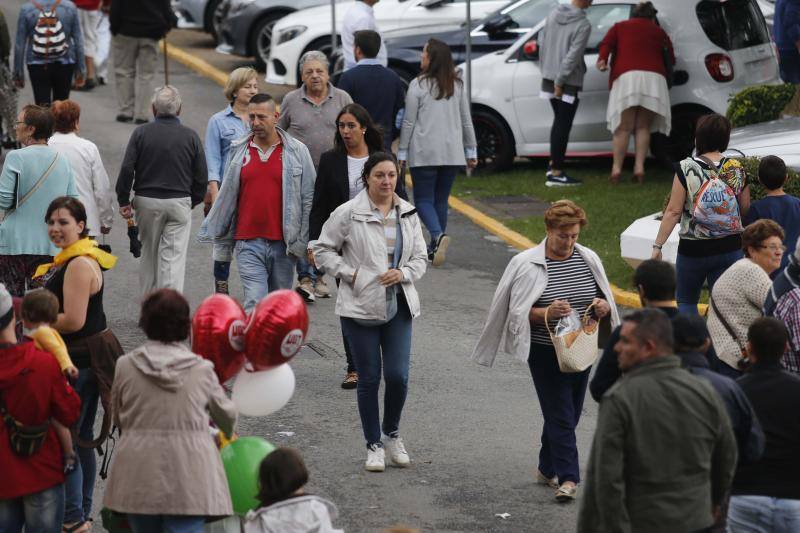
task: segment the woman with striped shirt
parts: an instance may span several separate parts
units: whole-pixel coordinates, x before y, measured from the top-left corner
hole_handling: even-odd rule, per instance
[[[366,469],[370,471],[385,471],[385,447],[394,466],[404,467],[410,464],[409,456],[400,437],[399,424],[408,389],[412,319],[420,315],[420,303],[414,284],[425,272],[427,265],[427,250],[419,218],[413,205],[401,199],[395,192],[399,169],[393,155],[376,151],[368,157],[361,175],[366,187],[352,199],[335,209],[323,226],[318,240],[313,243],[313,255],[319,268],[341,280],[335,310],[341,318],[343,333],[348,341],[358,375],[357,393],[358,407],[367,447]],[[385,382],[384,417],[381,425],[378,396],[382,365]]]
[[[598,256],[592,251],[576,243],[581,229],[588,222],[584,210],[568,199],[554,202],[544,215],[547,238],[539,245],[515,256],[508,265],[494,296],[488,319],[472,357],[480,364],[491,365],[501,346],[501,338],[506,338],[504,350],[528,362],[544,419],[536,480],[557,489],[555,497],[560,503],[576,499],[580,475],[575,430],[581,415],[590,369],[576,373],[561,373],[545,319],[545,312],[553,330],[560,318],[568,316],[574,309],[581,317],[592,304],[591,316],[599,320],[610,315],[612,326],[617,326],[619,320],[608,280]]]

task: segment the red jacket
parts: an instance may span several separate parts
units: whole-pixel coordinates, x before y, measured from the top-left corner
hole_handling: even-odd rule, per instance
[[[36,349],[32,341],[14,346],[0,346],[0,394],[8,412],[18,421],[27,425],[39,425],[52,418],[69,427],[76,423],[80,414],[80,399],[64,378],[57,362],[51,354]],[[22,458],[11,451],[6,425],[0,422],[0,500],[11,499],[42,491],[64,482],[62,450],[52,425],[41,449],[32,456]]]
[[[609,88],[619,76],[629,71],[638,70],[654,72],[666,76],[663,49],[667,48],[672,65],[676,62],[670,37],[654,21],[644,18],[633,18],[615,24],[607,33],[600,44],[600,50],[599,59],[607,61],[612,54],[609,82]]]
[[[78,9],[88,10],[92,11],[100,9],[103,2],[103,0],[72,0]]]

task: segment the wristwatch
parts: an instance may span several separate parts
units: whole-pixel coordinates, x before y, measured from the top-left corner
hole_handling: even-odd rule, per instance
[[[659,250],[662,250],[663,246],[664,245],[660,245],[654,242],[652,246],[652,248],[655,248]]]

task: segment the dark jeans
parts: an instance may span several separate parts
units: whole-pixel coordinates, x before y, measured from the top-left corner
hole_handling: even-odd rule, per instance
[[[548,345],[532,344],[528,362],[544,419],[538,469],[548,478],[557,477],[560,484],[570,480],[578,484],[580,480],[578,451],[576,441],[575,430],[580,418],[591,368],[579,373],[562,373],[559,368],[554,348]]]
[[[398,295],[398,308],[396,316],[386,324],[378,326],[361,326],[352,318],[342,317],[343,332],[348,339],[359,378],[357,390],[358,407],[367,446],[381,442],[381,429],[385,435],[396,436],[399,430],[399,424],[408,389],[408,381],[412,327],[412,318],[405,299],[402,295]],[[382,363],[385,383],[384,410],[383,425],[380,424],[380,419],[378,395],[380,384]]]
[[[345,350],[346,362],[347,365],[346,372],[355,372],[356,370],[352,354],[349,343],[348,336],[345,329],[344,322],[345,318],[340,316],[340,321],[342,329],[342,333],[343,345]]]
[[[49,63],[40,65],[32,64],[27,67],[36,105],[44,106],[49,105],[56,100],[65,100],[69,98],[74,67],[74,64]]]
[[[792,49],[781,49],[778,51],[779,59],[779,69],[780,77],[784,82],[796,84],[800,84],[800,52],[796,48]]]
[[[710,292],[719,277],[734,263],[743,257],[743,253],[740,249],[731,252],[703,257],[693,257],[678,253],[676,263],[676,274],[677,278],[676,297],[680,313],[698,314],[697,306],[704,283],[708,285]]]
[[[411,172],[415,205],[424,224],[430,234],[431,238],[434,243],[442,233],[446,233],[448,214],[448,201],[450,193],[458,168],[457,166],[423,166],[421,167],[412,167]]]
[[[231,261],[220,261],[214,260],[214,276],[215,280],[222,281],[227,281],[229,278]]]
[[[9,500],[0,500],[0,532],[7,533],[20,533],[24,528],[27,533],[60,533],[62,529],[62,521],[64,509],[64,487],[62,483],[40,492]]]
[[[554,117],[550,133],[550,158],[552,162],[551,167],[557,170],[562,170],[569,139],[570,133],[575,115],[579,104],[579,100],[577,97],[573,103],[567,103],[559,99],[551,98],[550,103],[554,113]]]
[[[64,518],[64,523],[73,523],[88,520],[91,516],[91,512],[96,472],[96,462],[95,449],[86,448],[77,446],[77,439],[76,444],[78,459],[75,470],[66,477],[65,484],[65,497],[66,495]],[[78,424],[78,434],[81,439],[89,441],[93,439],[93,430],[97,411],[99,396],[97,380],[92,370],[87,368],[79,370],[79,376],[74,387],[81,400],[81,412]]]
[[[203,533],[205,524],[205,517],[201,516],[183,515],[157,515],[135,514],[128,514],[127,517],[132,530],[136,533]]]

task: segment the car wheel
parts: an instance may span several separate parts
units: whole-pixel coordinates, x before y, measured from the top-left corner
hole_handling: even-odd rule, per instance
[[[265,70],[270,54],[273,30],[275,23],[289,13],[273,13],[266,16],[257,22],[254,29],[251,33],[251,40],[249,48],[251,50],[256,62],[256,68],[259,70]]]
[[[211,34],[215,41],[218,41],[219,30],[221,19],[221,8],[222,0],[208,0],[204,15],[203,27],[204,31]]]
[[[480,108],[473,111],[472,118],[476,136],[478,149],[478,170],[485,173],[490,173],[509,169],[512,165],[515,152],[513,137],[507,125],[496,113],[487,109]]]
[[[659,163],[671,169],[673,163],[681,160],[690,155],[694,147],[695,126],[698,119],[712,111],[699,107],[691,107],[673,109],[671,130],[669,137],[659,133],[654,133],[651,137],[651,153]]]
[[[342,58],[341,64],[343,68],[343,58],[340,52],[334,53],[331,44],[331,38],[329,37],[319,38],[311,42],[306,48],[301,56],[310,51],[314,51],[315,50],[323,52],[329,60],[329,71],[331,75],[336,74],[336,70],[338,61],[338,56]],[[302,84],[299,64],[297,70],[297,81],[298,86]],[[341,38],[337,35],[337,50],[341,50]]]

